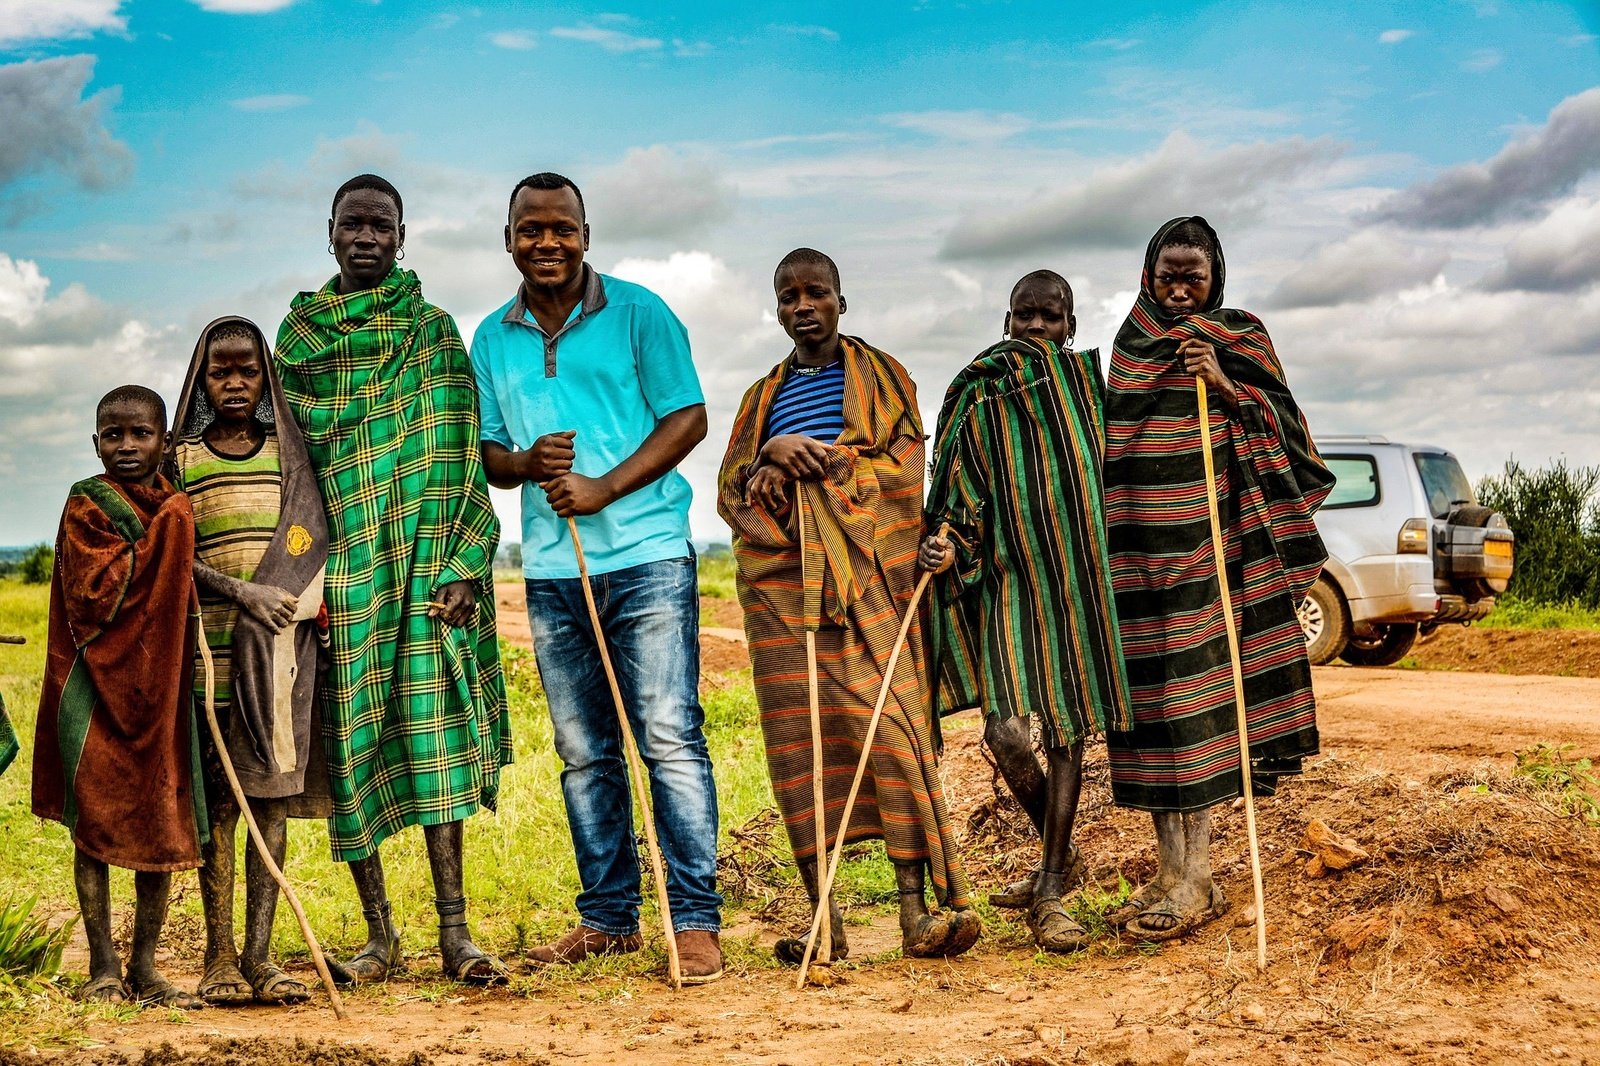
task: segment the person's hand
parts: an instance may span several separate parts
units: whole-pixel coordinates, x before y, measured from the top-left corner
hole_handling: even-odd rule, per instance
[[[799,480],[820,480],[825,474],[825,466],[829,453],[829,447],[817,439],[799,434],[786,434],[770,438],[761,449],[760,458],[766,463],[774,465],[791,478]]]
[[[1177,353],[1183,360],[1185,371],[1205,379],[1209,389],[1217,394],[1231,406],[1237,406],[1237,393],[1233,383],[1222,371],[1215,349],[1211,344],[1196,338],[1188,338],[1180,343]]]
[[[242,582],[238,603],[254,619],[274,634],[280,632],[289,624],[298,608],[297,597],[280,587]]]
[[[559,517],[565,518],[595,514],[614,501],[603,479],[590,478],[574,472],[569,472],[541,484],[551,507]]]
[[[543,484],[573,470],[574,453],[573,441],[577,430],[568,430],[542,435],[524,454],[524,474],[527,480]]]
[[[935,573],[943,573],[955,563],[955,553],[953,545],[949,539],[935,535],[930,535],[923,540],[919,549],[918,560],[919,569]]]
[[[441,586],[435,593],[435,599],[440,606],[429,608],[428,615],[439,618],[452,627],[464,627],[473,622],[476,614],[476,595],[471,581],[459,580]]]
[[[752,505],[761,507],[768,512],[775,515],[784,510],[788,505],[787,489],[791,479],[774,465],[763,465],[751,477],[747,485],[747,498]]]

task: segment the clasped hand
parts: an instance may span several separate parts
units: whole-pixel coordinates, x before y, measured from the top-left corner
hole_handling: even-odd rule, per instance
[[[1237,391],[1232,381],[1223,372],[1214,347],[1209,343],[1196,338],[1188,338],[1181,342],[1176,353],[1182,358],[1185,371],[1203,378],[1209,387],[1231,406],[1237,406]]]
[[[559,517],[564,518],[595,514],[613,502],[605,479],[591,478],[573,471],[575,429],[542,435],[523,454],[527,479],[537,483],[546,494],[549,505]]]
[[[921,570],[936,573],[943,573],[955,563],[955,553],[953,544],[948,538],[930,534],[921,543],[918,556],[918,565]]]
[[[476,612],[476,594],[471,581],[458,580],[439,587],[435,594],[438,606],[429,606],[428,615],[439,618],[452,627],[463,627],[473,622]]]
[[[298,609],[298,598],[282,587],[243,582],[240,587],[238,602],[249,615],[274,634],[281,632],[289,623]]]
[[[825,476],[829,447],[819,440],[800,434],[786,434],[771,438],[762,447],[758,456],[759,466],[748,482],[746,489],[748,501],[772,513],[781,512],[788,504],[789,482],[796,480],[819,480]]]

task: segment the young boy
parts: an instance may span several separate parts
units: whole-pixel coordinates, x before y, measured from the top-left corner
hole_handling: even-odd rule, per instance
[[[214,662],[214,704],[230,759],[275,863],[284,862],[287,815],[329,815],[319,723],[313,717],[318,643],[315,619],[321,606],[327,539],[323,506],[302,437],[283,400],[260,329],[246,319],[227,316],[205,327],[196,345],[174,420],[174,482],[190,496],[197,532],[193,572],[200,594],[202,625]],[[270,942],[279,891],[253,843],[246,845],[246,931],[243,955],[236,950],[233,927],[236,831],[240,813],[208,729],[203,731],[204,785],[211,835],[200,877],[207,936],[205,968],[197,993],[210,1004],[303,1002],[310,990],[270,961]],[[205,666],[195,662],[196,719],[204,722]]]
[[[980,705],[986,717],[985,738],[1008,785],[1042,834],[1042,862],[1032,877],[990,897],[993,904],[1025,909],[1037,944],[1049,952],[1070,952],[1083,947],[1089,934],[1067,914],[1060,895],[1083,875],[1071,835],[1079,798],[1084,738],[1111,723],[1124,729],[1132,721],[1111,589],[1101,478],[1104,435],[1098,350],[1071,351],[1075,322],[1070,287],[1060,275],[1041,269],[1022,278],[1012,290],[1005,328],[1008,339],[980,354],[951,382],[939,418],[926,525],[949,523],[953,541],[931,536],[922,543],[920,566],[939,572],[931,621],[938,708],[942,714]],[[1048,767],[1042,771],[1032,751],[1029,714],[1039,714]]]
[[[820,849],[816,825],[805,630],[815,633],[827,841],[831,847],[887,664],[917,579],[916,560],[921,531],[924,438],[912,381],[897,360],[856,338],[839,334],[839,318],[847,309],[836,264],[820,251],[801,247],[780,261],[774,277],[777,319],[794,344],[792,352],[745,393],[719,477],[719,511],[730,526],[771,780],[802,877],[815,903],[819,890]],[[909,957],[958,956],[981,936],[936,766],[936,731],[925,681],[926,645],[920,624],[912,624],[874,743],[872,757],[846,836],[849,842],[882,837],[897,880],[903,953]],[[849,952],[842,917],[830,897],[832,959]],[[805,942],[785,937],[774,947],[780,962],[801,963]],[[948,913],[935,917],[927,909],[927,877]]]
[[[189,500],[157,472],[167,438],[164,402],[150,389],[129,385],[112,390],[98,404],[93,442],[106,472],[73,485],[60,523],[51,588],[47,659],[34,748],[33,813],[68,826],[76,849],[75,880],[90,953],[90,978],[81,995],[87,1001],[146,1003],[181,1009],[200,1008],[202,1001],[176,988],[157,971],[154,956],[167,909],[171,871],[199,867],[203,813],[193,786],[198,758],[188,697],[191,576],[195,531]],[[108,864],[135,870],[136,918],[126,984],[111,933]]]

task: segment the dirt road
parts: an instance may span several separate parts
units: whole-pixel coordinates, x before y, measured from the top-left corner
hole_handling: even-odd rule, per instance
[[[1600,1063],[1600,986],[1592,979],[1600,953],[1590,933],[1600,902],[1600,834],[1555,815],[1510,772],[1512,750],[1541,742],[1574,744],[1574,754],[1600,757],[1600,679],[1330,668],[1316,671],[1325,757],[1261,808],[1273,961],[1264,976],[1253,971],[1251,931],[1234,920],[1250,893],[1240,814],[1219,811],[1214,854],[1235,911],[1188,941],[1152,951],[1110,939],[1071,960],[1040,956],[1022,925],[996,913],[973,955],[951,963],[902,961],[892,921],[851,927],[852,955],[836,987],[795,992],[792,972],[756,968],[675,996],[651,978],[604,972],[586,983],[483,994],[399,982],[352,997],[352,1021],[337,1025],[323,1008],[211,1010],[179,1022],[154,1012],[95,1031],[111,1048],[77,1055],[78,1062],[114,1062],[109,1053],[170,1041],[194,1054],[151,1061],[256,1063],[310,1061],[313,1052],[282,1041],[340,1041],[340,1062],[612,1062],[634,1052],[653,1062],[840,1064],[867,1063],[1097,1063],[1145,1066],[1222,1063]],[[976,883],[985,890],[1035,846],[994,790],[975,721],[952,720],[945,770]],[[1079,840],[1097,873],[1120,869],[1135,880],[1154,868],[1148,819],[1105,804],[1104,758],[1092,756]],[[1342,877],[1310,879],[1298,844],[1309,816],[1354,837],[1372,859]],[[735,666],[743,652],[737,641],[707,636],[706,663]],[[527,640],[514,597],[500,611],[510,638]],[[770,943],[778,930],[747,925],[736,932]],[[212,1038],[248,1038],[226,1049]]]

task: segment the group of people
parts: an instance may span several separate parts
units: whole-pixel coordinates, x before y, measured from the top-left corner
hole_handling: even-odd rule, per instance
[[[232,928],[236,823],[247,812],[280,865],[290,817],[327,818],[333,859],[348,863],[367,924],[368,942],[333,973],[348,984],[382,980],[402,959],[379,848],[398,829],[422,825],[433,879],[442,967],[454,981],[493,985],[508,971],[468,935],[462,824],[480,807],[492,809],[513,750],[495,627],[492,567],[499,531],[486,486],[521,489],[524,588],[582,889],[573,930],[527,953],[531,964],[556,965],[639,949],[640,868],[613,680],[645,766],[683,982],[721,977],[717,796],[699,699],[698,588],[682,462],[708,432],[686,329],[656,294],[587,265],[590,232],[581,190],[565,176],[540,172],[512,189],[503,240],[522,283],[466,344],[406,268],[403,199],[383,177],[359,174],[335,192],[327,228],[337,275],[293,300],[273,345],[245,318],[221,317],[201,331],[171,424],[161,396],[139,385],[116,388],[96,408],[94,442],[105,472],[72,486],[57,539],[47,662],[34,748],[33,810],[70,828],[90,966],[85,998],[178,1006],[304,1000],[310,991],[269,956],[278,889],[260,855],[247,848],[243,950]],[[971,360],[946,390],[930,469],[914,383],[894,357],[838,330],[847,307],[836,263],[811,248],[791,251],[774,272],[777,317],[794,347],[743,396],[719,476],[718,510],[730,526],[771,782],[803,880],[816,905],[836,841],[882,838],[895,871],[906,955],[958,956],[982,935],[937,771],[940,716],[979,707],[999,770],[1042,836],[1038,868],[990,900],[1023,910],[1041,948],[1072,952],[1089,939],[1062,901],[1086,873],[1072,840],[1086,737],[1107,734],[1115,802],[1153,812],[1161,865],[1118,917],[1137,936],[1160,941],[1185,934],[1227,906],[1210,874],[1208,809],[1239,794],[1242,778],[1219,566],[1233,591],[1255,784],[1262,791],[1318,749],[1309,668],[1294,611],[1325,558],[1311,516],[1331,487],[1259,319],[1221,306],[1225,265],[1216,233],[1198,216],[1165,225],[1147,249],[1142,286],[1103,375],[1098,351],[1075,351],[1072,289],[1058,273],[1035,270],[1013,288],[1002,341]],[[172,871],[199,867],[206,921],[205,971],[194,995],[174,986],[154,965]],[[125,971],[111,939],[108,865],[136,870],[133,953]],[[1213,555],[1194,377],[1206,380],[1225,552]],[[879,691],[887,692],[854,812],[842,823]],[[830,895],[825,957],[848,955],[846,928]],[[806,943],[779,940],[779,959],[800,964]]]

